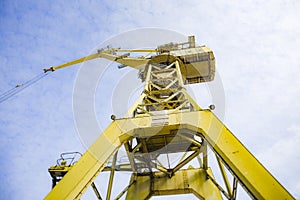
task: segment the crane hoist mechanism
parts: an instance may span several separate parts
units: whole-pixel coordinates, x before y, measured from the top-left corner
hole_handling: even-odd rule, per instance
[[[243,188],[251,199],[295,199],[243,145],[233,134],[212,112],[213,106],[208,109],[202,109],[187,92],[183,85],[212,81],[215,73],[215,60],[213,52],[207,46],[196,46],[194,36],[188,36],[188,42],[182,43],[171,43],[159,46],[155,49],[126,49],[114,48],[100,49],[97,53],[60,65],[44,69],[45,72],[52,71],[89,60],[97,58],[104,58],[121,64],[119,68],[128,66],[138,70],[139,76],[144,83],[144,90],[140,97],[123,118],[112,117],[112,122],[80,158],[75,164],[73,159],[69,162],[62,156],[57,165],[49,168],[49,172],[53,180],[53,188],[45,198],[53,200],[62,199],[80,199],[89,186],[94,190],[97,199],[102,199],[94,181],[99,174],[109,171],[110,175],[105,199],[110,199],[115,171],[123,171],[132,172],[129,184],[113,199],[119,199],[126,194],[125,199],[148,199],[153,196],[185,194],[192,194],[200,199],[237,199],[237,190]],[[221,177],[221,182],[216,179],[208,162],[208,157],[215,157]],[[118,162],[118,149],[125,148],[127,156],[126,161]],[[180,159],[170,162],[172,155],[180,156]],[[130,57],[133,53],[145,54],[144,56]],[[191,166],[192,161],[197,163],[197,166]]]

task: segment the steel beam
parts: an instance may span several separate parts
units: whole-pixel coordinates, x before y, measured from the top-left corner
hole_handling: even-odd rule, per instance
[[[129,189],[127,193],[126,200],[139,199],[148,199],[152,196],[172,195],[177,194],[193,194],[200,199],[215,200],[222,199],[221,195],[218,188],[214,184],[210,179],[207,179],[207,174],[211,174],[209,175],[212,176],[210,169],[206,170],[202,169],[192,169],[190,168],[185,170],[181,170],[176,173],[170,178],[165,174],[161,172],[154,172],[148,175],[144,175],[132,174],[131,179],[137,181]]]

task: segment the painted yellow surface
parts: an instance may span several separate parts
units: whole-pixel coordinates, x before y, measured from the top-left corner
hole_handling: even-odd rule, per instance
[[[212,51],[207,47],[195,47],[194,38],[189,37],[189,43],[161,45],[155,50],[130,50],[126,52],[157,52],[161,54],[150,59],[142,58],[130,58],[128,54],[116,55],[116,52],[124,52],[125,50],[115,49],[101,50],[97,53],[68,63],[47,69],[45,71],[54,70],[65,67],[99,57],[111,60],[139,69],[143,68],[141,75],[145,85],[142,95],[129,111],[124,118],[118,119],[113,118],[112,122],[74,166],[70,167],[62,179],[44,199],[49,200],[59,200],[78,199],[93,182],[97,175],[106,167],[108,162],[123,144],[127,152],[129,163],[119,167],[114,165],[104,170],[122,169],[133,172],[130,183],[123,193],[127,192],[127,199],[149,199],[151,196],[192,193],[200,199],[222,199],[221,192],[227,199],[235,199],[237,182],[244,187],[253,199],[294,199],[284,187],[276,180],[211,111],[201,109],[184,88],[184,84],[198,83],[205,81],[211,81],[214,77],[214,57]],[[213,174],[208,166],[207,157],[207,146],[215,153],[227,191],[222,188],[214,178]],[[157,159],[160,154],[170,154],[172,153],[183,153],[182,157],[175,167],[165,166],[158,164],[159,160]],[[182,168],[194,158],[199,158],[200,168]],[[232,190],[228,181],[224,165],[232,173],[234,180]],[[178,46],[189,44],[188,48],[178,49]],[[111,191],[112,183],[112,178],[109,184],[108,197]],[[192,62],[196,66],[191,66]]]
[[[211,111],[207,110],[200,111],[169,114],[169,125],[162,127],[151,127],[151,117],[143,117],[128,119],[122,119],[114,121],[104,132],[89,149],[78,162],[64,177],[50,193],[45,199],[78,199],[93,180],[98,173],[102,170],[109,159],[122,143],[132,136],[142,134],[150,133],[156,131],[160,128],[165,132],[174,130],[174,128],[181,129],[187,129],[205,138],[209,145],[225,164],[229,168],[248,191],[257,199],[295,199],[285,189],[259,162],[241,143],[223,124]]]

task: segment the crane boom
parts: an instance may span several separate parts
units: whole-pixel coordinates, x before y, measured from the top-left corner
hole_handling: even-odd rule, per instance
[[[145,52],[149,53],[153,52],[157,52],[157,50],[134,50],[116,49],[110,49],[106,50],[98,50],[98,53],[96,53],[68,62],[55,66],[45,69],[44,68],[44,72],[53,71],[70,66],[84,62],[98,58],[104,58],[109,60],[118,62],[121,64],[132,67],[136,69],[138,69],[143,66],[147,63],[147,59],[132,58],[128,58],[128,56],[119,56],[114,53],[119,52]]]

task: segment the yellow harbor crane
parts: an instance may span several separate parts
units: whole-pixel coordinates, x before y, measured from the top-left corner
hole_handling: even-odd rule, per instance
[[[98,200],[102,198],[94,182],[97,176],[105,171],[110,171],[106,200],[110,199],[115,171],[127,171],[132,172],[128,186],[113,199],[119,199],[126,193],[126,199],[149,199],[153,196],[185,194],[191,193],[200,199],[209,199],[213,200],[225,198],[231,200],[236,199],[238,184],[242,186],[252,199],[295,199],[292,195],[276,180],[219,119],[213,114],[212,109],[202,109],[187,92],[184,85],[212,81],[215,73],[215,60],[213,52],[207,46],[196,46],[194,36],[188,36],[188,42],[182,43],[169,43],[150,50],[140,49],[125,50],[118,48],[100,49],[97,53],[57,66],[43,70],[46,72],[55,70],[96,58],[104,58],[138,70],[139,76],[144,83],[144,89],[140,97],[123,118],[117,118],[112,115],[112,122],[80,158],[75,162],[73,156],[79,153],[63,154],[56,165],[48,168],[53,181],[53,188],[45,198],[46,200],[71,199],[80,199],[88,187],[92,187]],[[208,155],[215,156],[223,179],[223,184],[217,181],[208,163]],[[120,147],[125,147],[128,158],[128,163],[117,163],[117,154]],[[175,155],[180,155],[181,159],[171,165],[161,162],[161,157]],[[145,53],[145,56],[131,57],[131,53]],[[197,160],[197,166],[186,166],[193,160]],[[208,154],[209,148],[212,153]]]

